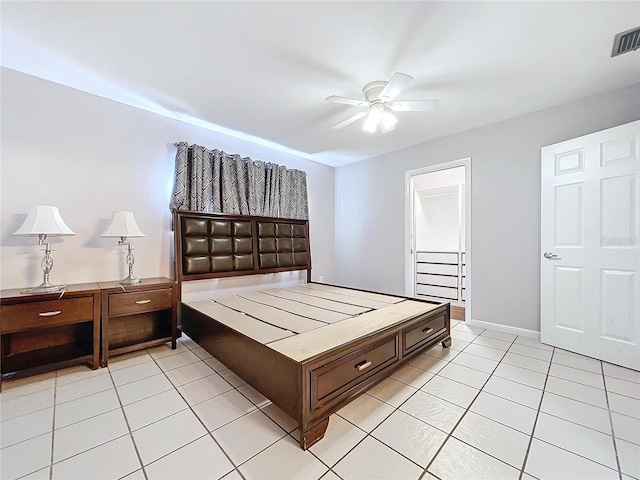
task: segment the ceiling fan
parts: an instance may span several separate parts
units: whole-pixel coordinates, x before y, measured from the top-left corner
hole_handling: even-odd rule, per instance
[[[395,97],[404,89],[413,78],[406,74],[395,72],[389,81],[375,81],[365,85],[362,91],[365,100],[360,100],[338,96],[328,96],[325,101],[361,107],[367,107],[366,111],[359,112],[332,127],[334,129],[340,129],[362,118],[367,116],[363,127],[364,131],[375,132],[378,127],[383,134],[395,129],[397,120],[393,112],[412,111],[431,111],[437,108],[439,100],[411,100],[392,102]]]

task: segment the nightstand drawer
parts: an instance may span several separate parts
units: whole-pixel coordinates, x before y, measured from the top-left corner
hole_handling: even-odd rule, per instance
[[[6,334],[36,328],[40,328],[75,323],[93,320],[94,312],[93,296],[73,298],[7,305],[0,307],[0,315],[2,319],[2,334]]]
[[[172,306],[172,288],[163,288],[165,289],[152,290],[140,292],[122,293],[113,293],[109,295],[108,314],[110,317],[117,316],[130,315],[138,313],[154,311],[164,309],[170,309]]]

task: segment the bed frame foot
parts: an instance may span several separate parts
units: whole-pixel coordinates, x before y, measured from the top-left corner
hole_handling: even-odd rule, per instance
[[[309,429],[302,433],[300,440],[301,449],[306,450],[323,438],[327,429],[329,422],[329,416],[323,420]]]
[[[447,348],[451,346],[452,341],[450,337],[441,342],[443,348]]]

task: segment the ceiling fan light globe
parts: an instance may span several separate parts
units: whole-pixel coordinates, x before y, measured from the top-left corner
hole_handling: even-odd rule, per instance
[[[391,131],[395,130],[395,125],[392,126],[388,128],[385,128],[385,127],[381,121],[379,124],[379,126],[381,133],[387,133]]]
[[[351,105],[361,107],[368,107],[368,111],[363,111],[346,119],[331,128],[338,129],[348,125],[365,116],[367,116],[362,130],[373,133],[378,127],[383,134],[395,129],[397,122],[394,112],[402,112],[406,111],[419,112],[436,110],[439,100],[408,100],[396,102],[392,101],[412,80],[411,76],[396,71],[388,82],[384,81],[376,81],[366,84],[362,90],[364,97],[363,101],[345,97],[335,96],[326,97],[326,101]]]
[[[369,132],[374,133],[382,115],[379,109],[375,108],[371,108],[369,112],[366,120],[363,126],[363,130]]]
[[[395,129],[397,122],[396,118],[390,111],[386,110],[382,114],[380,120],[381,132],[385,133]]]

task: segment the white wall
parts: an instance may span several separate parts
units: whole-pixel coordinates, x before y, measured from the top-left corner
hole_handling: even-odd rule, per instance
[[[336,280],[341,284],[398,294],[404,292],[404,172],[426,166],[471,157],[472,183],[472,293],[472,319],[539,331],[540,265],[540,149],[544,146],[640,119],[640,83],[627,88],[592,97],[416,146],[397,152],[338,168],[336,174]]]
[[[459,194],[464,194],[465,172],[465,167],[456,167],[412,176],[411,180],[414,193],[415,242],[417,250],[428,251],[458,251],[461,246],[460,241],[464,242],[464,217],[460,218],[460,202],[464,205],[464,198],[458,198]],[[441,194],[446,197],[440,198]]]
[[[78,235],[52,240],[55,265],[51,280],[56,283],[74,283],[117,279],[125,276],[124,258],[114,239],[99,238],[115,210],[132,209],[146,237],[134,240],[136,258],[135,273],[140,277],[161,275],[172,276],[172,236],[168,206],[174,164],[175,142],[181,140],[306,170],[308,177],[313,277],[324,276],[325,281],[400,294],[404,292],[404,171],[472,156],[473,319],[539,331],[540,150],[543,146],[640,119],[640,84],[424,144],[335,170],[335,244],[334,239],[334,169],[137,109],[3,68],[1,72],[0,257],[0,287],[7,288],[32,286],[41,283],[40,252],[36,239],[11,237],[32,205],[49,204],[58,206],[65,221]]]
[[[428,189],[446,186],[456,185],[465,183],[465,167],[455,167],[412,176],[413,185],[413,189],[418,191]]]
[[[1,72],[1,154],[0,181],[1,191],[0,228],[1,288],[19,288],[38,285],[42,279],[40,264],[42,254],[35,238],[13,237],[12,233],[19,227],[31,206],[41,204],[58,206],[64,220],[77,235],[51,239],[55,265],[50,278],[53,283],[74,283],[115,280],[126,276],[123,249],[116,246],[117,239],[99,238],[115,210],[132,210],[145,237],[132,240],[136,261],[134,271],[137,277],[173,276],[173,246],[169,200],[172,184],[176,141],[184,141],[277,163],[306,171],[309,194],[310,228],[314,279],[323,274],[327,282],[333,280],[334,252],[334,172],[333,168],[236,139],[3,68]]]
[[[460,201],[458,187],[454,186],[454,192],[444,193],[438,189],[429,189],[416,192],[416,227],[415,231],[416,249],[420,251],[450,251],[457,252],[460,246]]]

